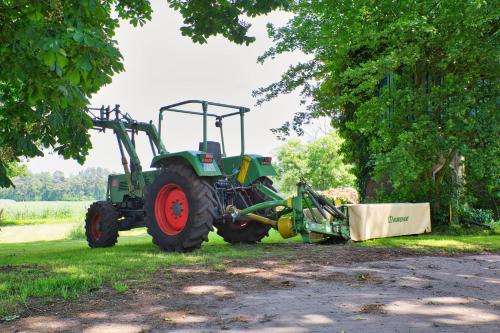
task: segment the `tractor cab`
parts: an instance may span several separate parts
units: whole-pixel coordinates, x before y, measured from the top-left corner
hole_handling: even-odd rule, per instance
[[[180,113],[201,116],[203,120],[203,135],[198,147],[198,151],[193,153],[204,153],[200,159],[205,170],[211,170],[211,162],[214,162],[222,175],[229,176],[236,176],[239,182],[246,185],[251,183],[262,176],[273,176],[277,174],[271,164],[271,157],[266,157],[258,155],[245,153],[245,132],[244,115],[251,110],[246,107],[225,104],[200,100],[187,100],[182,102],[165,106],[160,108],[158,125],[158,130],[161,138],[162,122],[166,112]],[[224,135],[223,122],[227,117],[240,116],[240,144],[241,150],[239,155],[231,156],[227,156]],[[220,136],[220,142],[214,141],[208,141],[208,123],[209,119],[215,120],[214,126],[219,128]],[[208,109],[211,107],[230,109],[230,112],[218,114]],[[196,106],[200,107],[200,111],[194,110]]]

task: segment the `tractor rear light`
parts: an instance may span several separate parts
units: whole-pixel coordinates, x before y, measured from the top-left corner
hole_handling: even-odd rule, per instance
[[[270,165],[272,161],[272,157],[265,157],[261,159],[262,166],[263,165]]]
[[[201,159],[202,163],[212,163],[213,161],[213,155],[209,153],[207,153],[203,155],[202,154]]]

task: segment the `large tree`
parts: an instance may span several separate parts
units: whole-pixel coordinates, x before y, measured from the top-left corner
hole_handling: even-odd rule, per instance
[[[291,124],[287,124],[277,131],[287,134],[292,126],[300,128],[301,123],[311,117],[329,116],[345,141],[343,149],[350,163],[354,163],[360,187],[365,190],[371,181],[376,180],[377,200],[412,201],[432,201],[435,213],[442,217],[447,212],[449,203],[458,195],[465,194],[470,202],[496,209],[500,197],[499,184],[500,154],[498,98],[498,76],[500,72],[498,26],[498,2],[488,0],[466,1],[444,0],[401,1],[389,0],[378,1],[362,0],[299,0],[292,6],[296,16],[284,27],[269,27],[269,35],[275,39],[275,45],[260,60],[283,53],[299,50],[310,56],[310,60],[290,67],[279,82],[256,91],[262,102],[300,88],[305,101],[310,101],[309,112],[297,114]],[[460,165],[458,178],[449,164],[453,161]]]
[[[92,125],[84,110],[91,95],[110,82],[113,75],[123,70],[122,58],[114,36],[122,18],[135,26],[140,25],[151,19],[152,11],[149,0],[0,0],[0,186],[13,185],[7,173],[7,165],[21,157],[43,156],[43,148],[52,149],[66,158],[72,158],[82,163],[91,145],[87,131]],[[250,25],[239,18],[243,15],[254,16],[267,13],[272,10],[287,7],[288,0],[167,0],[171,7],[181,13],[184,18],[184,25],[181,29],[183,35],[189,36],[194,42],[203,43],[211,36],[219,34],[238,44],[249,44],[255,39],[247,34]]]

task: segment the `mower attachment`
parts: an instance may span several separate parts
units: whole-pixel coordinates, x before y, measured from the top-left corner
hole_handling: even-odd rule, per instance
[[[297,195],[286,199],[282,197],[276,192],[262,184],[256,185],[256,188],[266,196],[272,200],[262,202],[240,210],[232,206],[227,206],[225,212],[234,220],[238,218],[245,217],[257,222],[270,225],[277,230],[283,238],[288,238],[299,234],[305,242],[310,242],[330,239],[345,240],[349,240],[349,230],[346,215],[341,209],[333,204],[327,199],[313,190],[303,179],[297,185]],[[270,217],[255,214],[254,212],[272,208],[273,212]]]

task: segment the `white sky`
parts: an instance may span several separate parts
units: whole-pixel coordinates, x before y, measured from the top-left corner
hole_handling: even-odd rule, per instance
[[[251,34],[258,39],[248,47],[231,43],[221,37],[210,38],[208,44],[201,45],[195,44],[188,38],[181,36],[179,29],[182,24],[182,16],[169,8],[165,1],[153,1],[154,12],[153,19],[140,29],[123,22],[116,35],[124,59],[125,71],[113,78],[113,82],[99,91],[92,99],[92,106],[121,104],[121,109],[140,121],[153,120],[157,125],[158,111],[161,106],[188,99],[201,99],[249,107],[253,110],[246,115],[246,152],[251,153],[269,154],[282,143],[270,132],[271,128],[278,127],[296,112],[302,110],[297,93],[283,96],[260,107],[254,107],[255,101],[250,91],[280,79],[281,74],[292,64],[305,58],[299,53],[281,56],[262,65],[256,63],[256,58],[272,45],[264,27],[267,22],[282,24],[288,20],[290,14],[277,12],[267,16],[252,19]],[[57,155],[48,154],[44,157],[31,159],[27,164],[29,169],[34,172],[62,170],[67,174],[75,173],[84,168],[100,166],[115,171],[121,171],[120,159],[115,137],[111,131],[104,133],[92,133],[92,148],[83,167],[73,160],[65,160]],[[163,129],[163,140],[168,151],[195,150],[202,138],[202,117],[174,114],[166,114]],[[239,154],[239,116],[232,121],[228,119],[224,122],[226,149],[229,156]],[[148,169],[152,157],[146,135],[141,135],[138,140],[137,147],[144,169]],[[209,139],[218,139],[218,129],[214,126],[214,121],[209,119]]]

